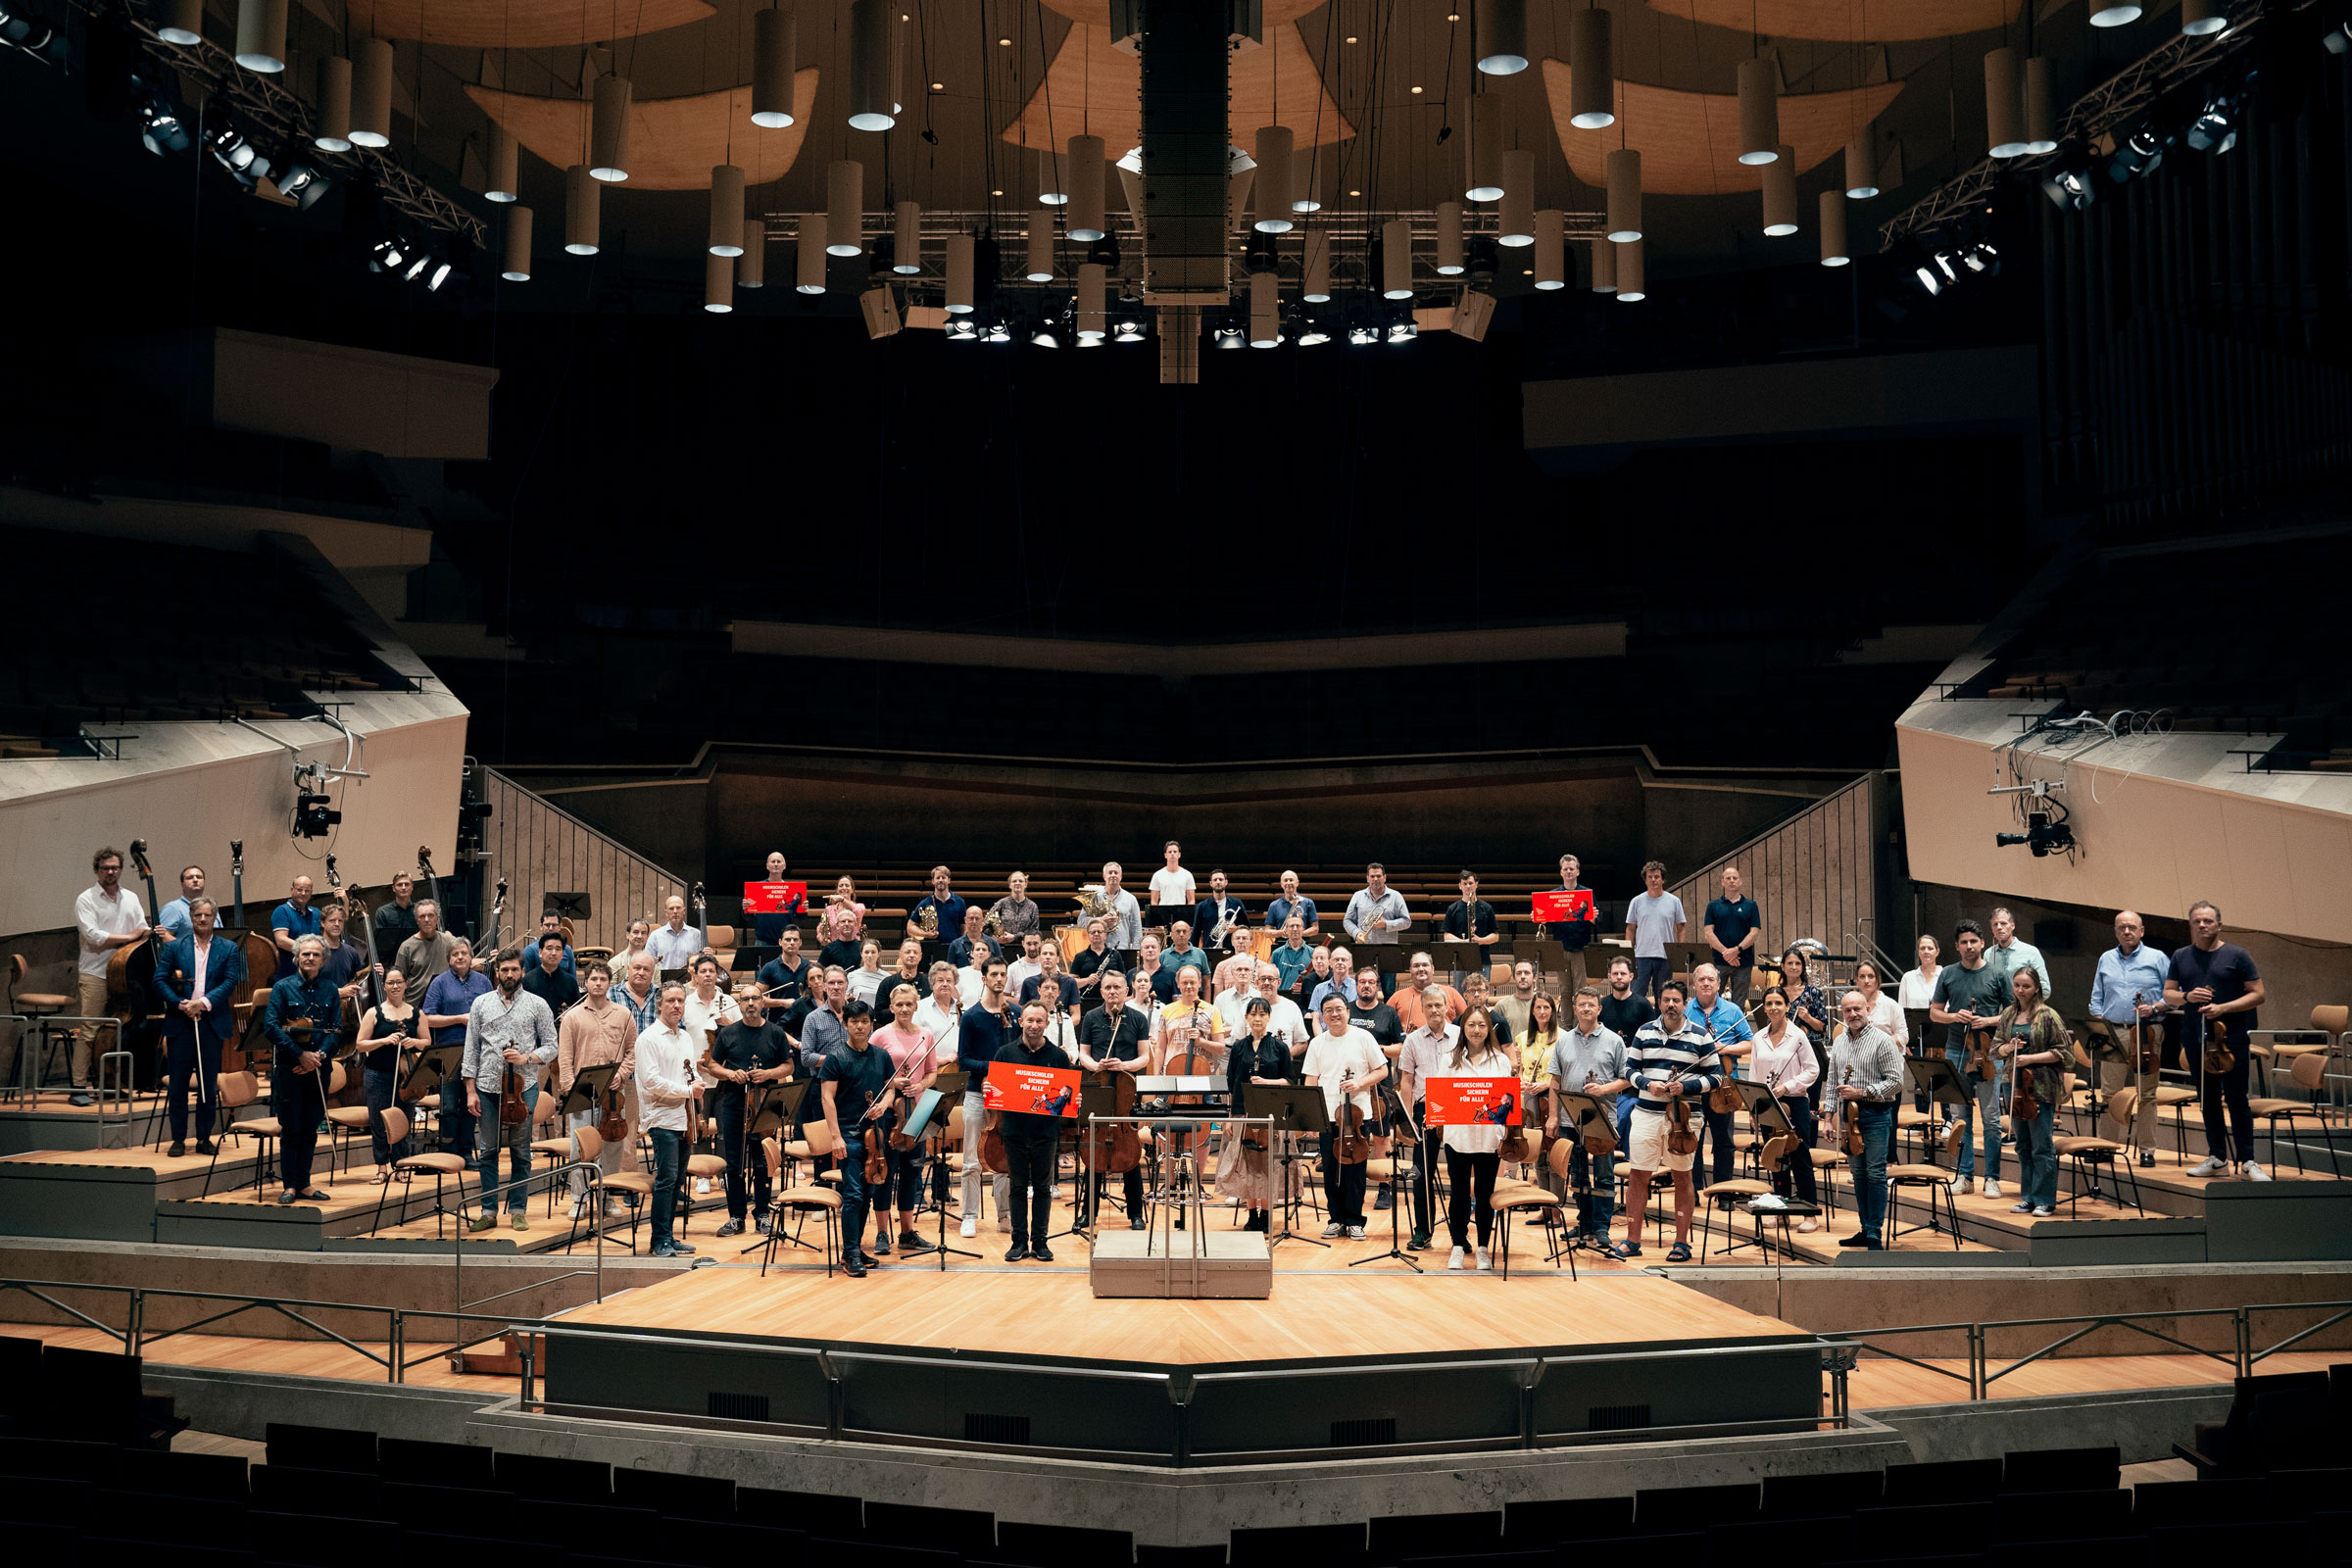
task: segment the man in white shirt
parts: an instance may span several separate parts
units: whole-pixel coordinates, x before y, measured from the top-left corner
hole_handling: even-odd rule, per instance
[[[1310,1037],[1302,1012],[1297,1004],[1280,993],[1280,977],[1278,969],[1272,964],[1260,962],[1255,965],[1253,994],[1268,1001],[1271,1008],[1267,1032],[1283,1039],[1290,1046],[1292,1056],[1303,1055]]]
[[[1189,918],[1196,903],[1196,882],[1192,873],[1181,865],[1181,848],[1177,841],[1170,840],[1163,846],[1164,865],[1150,878],[1151,901],[1154,914],[1153,923],[1165,923],[1173,918]],[[1180,908],[1182,914],[1173,916],[1160,912]]]
[[[931,994],[918,1004],[914,1019],[915,1027],[932,1035],[935,1062],[951,1066],[956,1058],[957,1033],[963,1008],[968,1005],[959,992],[957,972],[953,965],[943,960],[933,964],[929,972]]]
[[[1363,1207],[1366,1170],[1364,1162],[1343,1163],[1337,1158],[1336,1136],[1344,1102],[1355,1105],[1367,1131],[1375,1124],[1371,1089],[1387,1077],[1390,1069],[1385,1054],[1368,1031],[1349,1025],[1347,1002],[1336,994],[1326,998],[1321,1010],[1321,1031],[1309,1045],[1302,1066],[1306,1086],[1322,1088],[1331,1124],[1321,1133],[1321,1157],[1329,1221],[1322,1235],[1363,1241],[1366,1221]]]
[[[1377,945],[1396,945],[1409,922],[1409,915],[1401,895],[1387,887],[1385,865],[1374,861],[1366,867],[1367,886],[1350,898],[1343,922],[1346,935],[1355,941]]]
[[[672,1224],[680,1194],[683,1152],[692,1125],[692,1107],[703,1087],[694,1064],[702,1054],[702,1042],[689,1037],[682,1025],[687,988],[673,981],[660,990],[660,1021],[637,1037],[635,1061],[642,1125],[655,1159],[650,1250],[655,1257],[692,1253],[696,1249],[673,1239]]]
[[[1629,902],[1627,936],[1635,951],[1635,994],[1659,1006],[1659,991],[1672,974],[1672,961],[1666,944],[1680,942],[1688,917],[1678,897],[1665,892],[1665,869],[1662,862],[1652,859],[1642,868],[1646,892]]]
[[[121,886],[123,861],[120,852],[108,846],[92,856],[96,884],[76,897],[75,910],[78,944],[77,999],[80,1015],[94,1018],[109,1015],[108,969],[115,951],[154,934],[137,894]],[[96,1038],[101,1024],[83,1024],[74,1035],[69,1057],[71,1104],[83,1107],[95,1102],[89,1090]]]
[[[1412,1231],[1406,1250],[1417,1251],[1429,1248],[1436,1218],[1431,1198],[1431,1177],[1444,1168],[1443,1129],[1428,1126],[1424,1082],[1442,1068],[1459,1034],[1456,1027],[1444,1019],[1445,1006],[1436,1003],[1435,1027],[1431,1023],[1433,1003],[1425,998],[1421,1013],[1424,1022],[1403,1038],[1396,1060],[1401,1099],[1422,1130],[1420,1148],[1415,1152],[1411,1190]]]
[[[1006,992],[1010,997],[1019,998],[1025,982],[1043,972],[1039,960],[1041,937],[1038,932],[1032,931],[1021,935],[1020,942],[1021,956],[1007,966]]]
[[[1133,967],[1136,952],[1141,946],[1142,920],[1141,909],[1133,894],[1122,888],[1123,868],[1119,862],[1110,861],[1102,868],[1105,900],[1111,910],[1111,920],[1106,939],[1109,950],[1119,955],[1119,966],[1122,970]]]
[[[707,945],[703,930],[686,925],[686,904],[682,896],[671,895],[664,904],[665,923],[649,936],[647,947],[655,956],[660,970],[686,969]]]

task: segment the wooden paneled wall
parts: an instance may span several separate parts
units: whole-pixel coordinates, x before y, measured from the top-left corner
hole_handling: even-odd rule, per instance
[[[506,876],[511,884],[507,914],[502,924],[510,942],[516,932],[535,934],[548,892],[585,892],[590,896],[591,917],[575,923],[574,946],[613,948],[623,945],[629,920],[643,915],[658,922],[666,897],[687,892],[687,879],[623,847],[620,843],[492,769],[484,769],[483,798],[494,809],[484,825],[490,876]]]
[[[1745,894],[1758,904],[1762,922],[1759,946],[1775,957],[1798,938],[1817,938],[1832,955],[1864,956],[1864,935],[1875,932],[1878,909],[1878,846],[1884,837],[1883,775],[1873,772],[1816,803],[1669,887],[1683,902],[1690,920],[1689,940],[1703,942],[1704,906],[1721,895],[1721,874],[1728,865],[1741,870]]]

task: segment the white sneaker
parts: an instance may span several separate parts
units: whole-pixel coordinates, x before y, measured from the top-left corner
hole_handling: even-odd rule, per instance
[[[569,1206],[568,1216],[570,1220],[576,1221],[582,1218],[586,1210],[587,1200],[584,1196],[574,1198]]]
[[[1451,1249],[1446,1268],[1452,1271],[1460,1271],[1465,1268],[1466,1250],[1458,1246]]]
[[[2192,1177],[2207,1178],[2226,1174],[2227,1165],[2224,1160],[2216,1156],[2209,1156],[2188,1168],[2184,1174]]]
[[[2034,1217],[2054,1217],[2054,1207],[2045,1205],[2036,1207],[2032,1211]]]
[[[604,1200],[603,1213],[606,1218],[619,1217],[623,1212],[623,1206],[619,1200],[614,1198],[608,1198]]]
[[[1970,1184],[1970,1178],[1965,1176],[1956,1176],[1947,1185],[1947,1189],[1954,1197],[1967,1195]]]
[[[1982,1186],[1982,1196],[1993,1200],[1998,1200],[2004,1195],[2000,1183],[1996,1180],[1987,1179]]]
[[[1812,1234],[1818,1232],[1821,1228],[1818,1220],[1811,1216],[1806,1216],[1800,1220],[1796,1228],[1800,1234]]]
[[[2011,1212],[2025,1213],[2033,1211],[2034,1205],[2029,1201],[2021,1201],[2012,1205]]]
[[[1001,1234],[1008,1235],[1012,1233],[1012,1219],[1007,1215],[1001,1213],[998,1222],[998,1227]]]
[[[1326,1225],[1323,1229],[1321,1234],[1324,1239],[1334,1239],[1341,1238],[1345,1233],[1346,1227],[1334,1222]]]
[[[1493,1266],[1491,1253],[1489,1249],[1485,1247],[1475,1248],[1476,1265],[1478,1271],[1492,1271]]]
[[[1358,1225],[1351,1225],[1347,1228],[1347,1238],[1350,1240],[1359,1241],[1366,1239],[1366,1227]]]
[[[975,1218],[967,1216],[960,1221],[959,1234],[964,1238],[969,1239],[975,1237],[977,1232],[977,1223]]]
[[[2246,1179],[2257,1182],[2268,1182],[2273,1179],[2258,1162],[2248,1161],[2243,1168],[2243,1173]]]

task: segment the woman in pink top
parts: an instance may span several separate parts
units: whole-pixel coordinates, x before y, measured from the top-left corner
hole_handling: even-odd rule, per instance
[[[1818,1203],[1814,1166],[1809,1152],[1816,1140],[1816,1124],[1809,1091],[1818,1080],[1820,1065],[1808,1035],[1791,1020],[1788,991],[1778,984],[1766,990],[1763,1001],[1764,1023],[1753,1038],[1751,1058],[1744,1064],[1743,1078],[1770,1085],[1801,1143],[1781,1164],[1782,1178],[1775,1183],[1785,1191],[1792,1179],[1795,1199],[1806,1203]],[[1809,1234],[1820,1229],[1817,1219],[1806,1215],[1796,1228]]]
[[[892,1022],[872,1033],[870,1046],[886,1051],[893,1062],[893,1086],[898,1092],[897,1125],[904,1125],[938,1073],[932,1033],[913,1024],[918,998],[910,987],[898,987],[893,994]],[[878,1255],[890,1252],[889,1187],[896,1189],[900,1250],[913,1254],[935,1250],[914,1231],[915,1212],[921,1189],[924,1155],[920,1144],[907,1151],[889,1150],[890,1183],[872,1203],[878,1222],[878,1240],[872,1250]]]

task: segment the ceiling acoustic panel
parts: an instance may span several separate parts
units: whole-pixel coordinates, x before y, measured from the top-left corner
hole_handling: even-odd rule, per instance
[[[1065,149],[1068,137],[1086,132],[1102,137],[1113,161],[1140,144],[1140,65],[1138,59],[1113,47],[1107,25],[1081,22],[1069,28],[1041,85],[1003,135],[1005,140],[1037,150]],[[1240,53],[1231,58],[1231,120],[1236,145],[1249,146],[1257,127],[1275,123],[1291,128],[1298,147],[1339,142],[1355,134],[1328,93],[1294,23],[1266,22],[1267,46]]]
[[[753,87],[747,84],[711,93],[633,102],[631,113],[628,180],[612,189],[698,190],[710,187],[712,167],[732,160],[745,170],[747,182],[758,186],[789,172],[801,149],[808,122],[805,115],[790,126],[765,130],[750,124]],[[490,119],[506,127],[526,149],[561,171],[585,158],[589,106],[579,99],[540,97],[468,84],[466,93]],[[795,73],[795,102],[804,105],[815,102],[819,70],[809,66]]]
[[[1933,39],[2000,29],[2018,9],[2013,0],[1647,0],[1650,9],[1662,15],[1765,37],[1870,43]]]
[[[578,0],[346,0],[348,31],[355,34],[469,48],[533,48],[579,45],[628,37],[700,22],[715,15],[715,7],[703,0],[627,0],[621,6],[583,4]]]
[[[1604,155],[1622,145],[1642,153],[1642,187],[1644,195],[1710,195],[1757,191],[1761,187],[1758,170],[1739,163],[1740,140],[1738,96],[1693,93],[1620,80],[1615,84],[1618,124],[1601,130],[1577,129],[1569,122],[1570,72],[1566,62],[1548,58],[1543,62],[1546,94],[1560,142],[1574,173],[1589,185],[1606,185]],[[1782,96],[1779,101],[1779,139],[1793,148],[1797,172],[1809,170],[1841,150],[1855,131],[1875,119],[1902,90],[1903,82],[1892,81],[1840,92]]]

